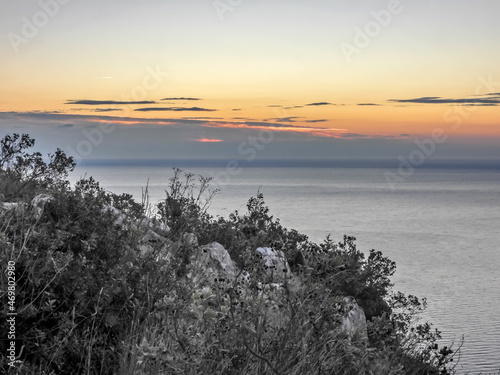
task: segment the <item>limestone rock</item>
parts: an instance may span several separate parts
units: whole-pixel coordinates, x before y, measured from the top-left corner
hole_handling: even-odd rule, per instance
[[[0,204],[0,209],[7,211],[13,210],[18,208],[21,207],[22,203],[12,202],[6,202]]]
[[[39,194],[33,198],[30,204],[30,208],[33,210],[33,216],[37,221],[41,216],[46,203],[51,201],[54,199],[52,196],[45,194]],[[17,210],[17,211],[26,209],[28,207],[24,203],[20,202],[8,202],[4,203],[0,203],[0,208],[6,211]]]
[[[39,194],[32,199],[31,204],[34,210],[34,215],[37,220],[40,218],[43,212],[44,206],[45,208],[46,203],[51,201],[54,199],[52,196],[45,194]]]
[[[117,226],[124,227],[126,228],[127,226],[126,224],[127,218],[121,211],[114,207],[109,205],[105,205],[102,210],[103,213],[111,213],[111,214],[114,218],[113,224]]]
[[[109,205],[105,205],[102,210],[102,213],[110,213],[114,218],[113,224],[120,227],[124,229],[129,229],[130,227],[144,231],[150,240],[161,240],[165,238],[156,232],[164,233],[168,233],[170,229],[167,224],[161,223],[156,223],[152,220],[146,217],[141,218],[134,221],[131,221],[129,217],[120,210],[114,207]]]
[[[256,249],[256,253],[260,255],[265,263],[267,275],[273,280],[282,280],[286,277],[291,277],[291,271],[285,256],[282,251],[278,251],[268,247],[260,247]]]
[[[367,326],[366,317],[363,309],[359,306],[354,298],[350,297],[344,297],[345,307],[345,312],[342,318],[342,329],[347,332],[351,336],[358,332],[366,340],[368,336],[367,331]]]
[[[163,233],[167,234],[170,230],[170,229],[167,224],[161,223],[156,223],[158,222],[152,220],[147,217],[142,217],[144,218],[138,219],[135,222],[135,226],[140,229],[146,230],[147,229],[153,230],[157,232]]]
[[[220,244],[216,242],[211,243],[200,247],[198,253],[194,255],[193,263],[195,270],[195,274],[191,276],[195,282],[201,282],[204,278],[209,279],[216,279],[228,281],[234,281],[240,273],[238,269],[225,248]]]

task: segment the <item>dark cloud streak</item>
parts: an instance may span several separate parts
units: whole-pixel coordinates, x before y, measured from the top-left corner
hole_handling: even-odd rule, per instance
[[[176,112],[185,111],[206,111],[210,112],[212,111],[216,111],[216,109],[211,109],[196,107],[192,107],[188,108],[184,107],[146,107],[144,108],[139,108],[134,110],[137,111],[145,112],[154,111],[172,111]]]
[[[181,100],[190,101],[194,101],[203,100],[199,98],[181,97],[174,97],[172,98],[164,98],[160,100],[164,101],[168,101]]]
[[[99,112],[108,112],[119,111],[123,111],[123,109],[119,108],[97,108],[92,111]]]
[[[157,102],[153,101],[126,101],[104,100],[69,100],[64,104],[81,105],[120,105],[141,104],[154,104]]]
[[[332,103],[326,102],[316,102],[314,103],[306,104],[306,106],[317,106],[332,105]]]
[[[439,97],[425,97],[410,99],[390,99],[389,102],[404,103],[427,104],[461,104],[463,105],[470,104],[478,106],[496,106],[500,104],[500,98],[497,94],[493,94],[493,98],[487,97],[468,98],[456,99],[451,99]]]

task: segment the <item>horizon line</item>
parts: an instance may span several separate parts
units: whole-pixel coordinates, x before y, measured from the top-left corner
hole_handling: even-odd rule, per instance
[[[77,167],[104,167],[108,166],[123,167],[209,167],[217,168],[225,167],[230,163],[235,164],[239,167],[244,168],[266,168],[279,167],[298,168],[302,167],[317,168],[400,168],[401,162],[396,159],[350,159],[264,159],[249,161],[242,159],[84,159],[77,163]],[[415,166],[415,169],[500,169],[500,159],[431,159],[419,166]]]

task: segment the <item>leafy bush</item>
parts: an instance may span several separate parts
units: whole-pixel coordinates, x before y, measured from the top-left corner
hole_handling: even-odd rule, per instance
[[[35,143],[27,135],[4,137],[0,163],[0,185],[4,199],[17,200],[15,208],[4,207],[0,198],[0,264],[15,261],[18,285],[16,292],[18,362],[14,368],[7,366],[5,346],[1,348],[0,372],[18,374],[258,374],[301,374],[324,373],[359,374],[447,374],[454,354],[448,347],[439,348],[436,343],[439,333],[428,324],[415,324],[415,317],[426,305],[415,297],[392,292],[390,278],[395,271],[395,264],[374,249],[366,256],[356,248],[355,239],[347,236],[338,244],[327,238],[323,244],[314,244],[304,235],[284,227],[270,215],[261,193],[249,200],[246,213],[235,212],[227,218],[213,218],[206,212],[214,193],[209,187],[210,179],[201,177],[197,186],[192,173],[183,175],[177,168],[154,218],[144,218],[147,207],[134,201],[131,196],[108,193],[92,178],[81,180],[72,189],[66,181],[67,172],[74,166],[73,160],[60,151],[45,163],[39,154],[25,151]],[[194,233],[201,244],[217,241],[225,247],[242,271],[235,279],[193,276],[203,274],[196,262],[200,249],[187,233]],[[284,252],[293,272],[275,280],[267,278],[265,265],[255,253],[256,247],[270,247]],[[342,327],[342,320],[349,307],[344,297],[354,297],[365,311],[368,319],[368,338],[361,331],[347,332]],[[41,192],[51,195],[39,213],[31,207],[31,198]],[[171,229],[151,236],[149,228],[166,223]],[[0,281],[1,298],[5,298],[6,279]],[[28,181],[33,185],[22,193],[12,186],[27,186]],[[6,333],[6,322],[3,318],[0,327]],[[2,315],[7,313],[7,305],[2,306]]]
[[[61,184],[67,184],[66,178],[69,171],[72,171],[76,165],[72,157],[68,157],[62,150],[57,149],[55,153],[48,155],[49,161],[45,163],[40,152],[29,153],[25,150],[34,146],[36,141],[27,134],[14,134],[12,135],[6,135],[0,142],[0,194],[4,199],[11,200],[21,197],[24,193],[31,192],[45,188],[57,186]]]

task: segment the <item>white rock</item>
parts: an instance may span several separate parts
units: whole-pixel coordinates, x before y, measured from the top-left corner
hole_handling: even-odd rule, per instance
[[[41,216],[46,203],[52,201],[54,198],[52,196],[44,194],[39,194],[32,199],[31,204],[34,210],[34,214],[36,219],[39,219]]]
[[[342,318],[342,329],[347,332],[351,336],[358,331],[365,340],[368,336],[367,333],[367,326],[366,317],[363,309],[359,306],[354,298],[350,297],[344,297],[345,307],[346,312]]]
[[[129,217],[120,210],[112,206],[108,205],[104,205],[101,213],[111,213],[114,218],[113,224],[120,227],[124,229],[129,229],[130,227],[144,231],[151,239],[156,240],[154,239],[160,240],[165,238],[155,232],[158,231],[165,233],[169,233],[170,229],[167,224],[161,223],[155,224],[150,218],[145,217],[131,221]]]
[[[113,224],[117,226],[124,227],[125,227],[126,222],[127,218],[121,211],[114,207],[109,205],[105,205],[102,210],[103,213],[107,213],[110,212],[114,218]]]
[[[33,198],[30,205],[33,210],[34,216],[37,221],[40,218],[43,212],[44,207],[46,203],[55,199],[51,196],[46,194],[39,194]],[[21,202],[8,202],[0,204],[0,208],[7,211],[14,210],[21,210],[26,206]]]
[[[145,229],[145,228],[163,232],[167,234],[170,230],[170,229],[167,224],[161,223],[156,223],[148,217],[144,217],[140,219],[136,219],[135,223],[137,227],[141,229]]]
[[[214,278],[227,280],[228,281],[235,281],[240,272],[239,271],[226,249],[220,244],[216,242],[213,242],[209,244],[201,247],[199,253],[194,255],[193,263],[195,267],[195,274],[191,276],[195,282],[198,282],[205,278],[214,280]]]
[[[0,206],[3,210],[8,211],[21,207],[22,203],[10,202],[5,202],[7,203],[2,203]]]
[[[255,250],[263,259],[267,268],[266,271],[267,275],[271,278],[278,280],[284,279],[286,277],[291,277],[291,271],[285,256],[283,252],[274,250],[268,247],[260,247]]]

